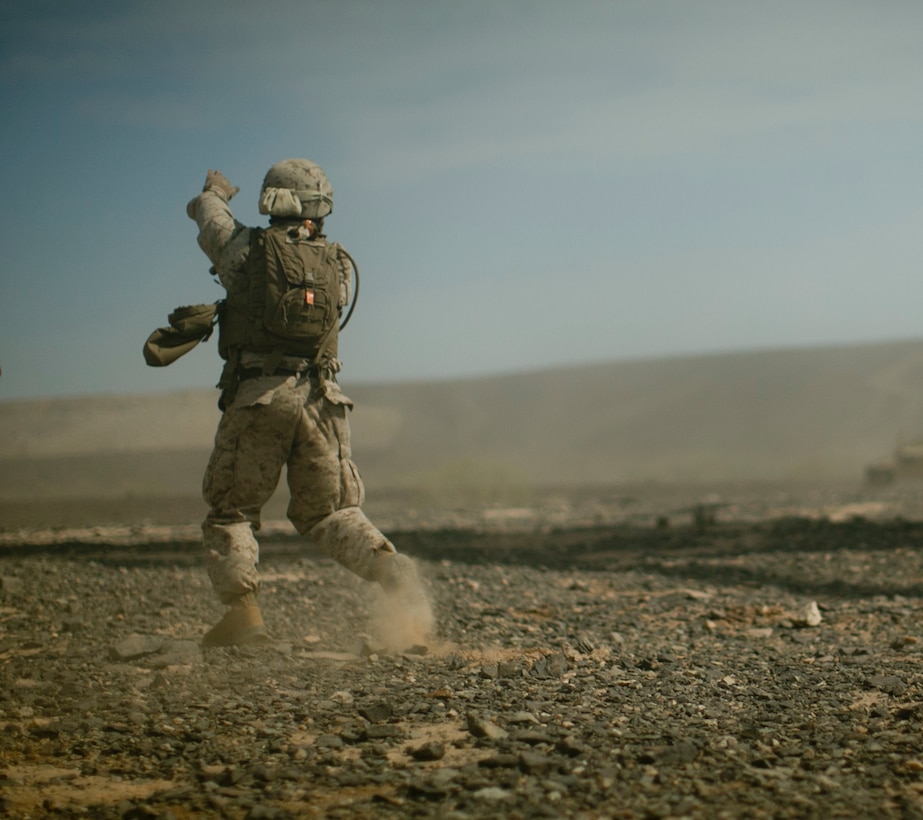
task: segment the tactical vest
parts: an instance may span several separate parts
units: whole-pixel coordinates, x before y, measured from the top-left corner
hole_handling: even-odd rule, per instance
[[[241,273],[228,288],[225,308],[219,324],[219,353],[229,362],[237,358],[240,351],[302,357],[322,366],[337,356],[341,270],[337,260],[338,246],[323,239],[301,239],[283,227],[272,226],[266,229],[252,229],[249,257]]]

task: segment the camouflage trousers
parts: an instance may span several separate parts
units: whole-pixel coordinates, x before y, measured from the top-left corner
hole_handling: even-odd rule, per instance
[[[367,580],[377,580],[378,560],[396,549],[360,510],[365,495],[361,479],[351,458],[348,413],[353,404],[332,381],[322,387],[314,378],[290,376],[267,376],[242,381],[232,403],[225,409],[216,433],[214,447],[203,481],[203,496],[210,509],[202,526],[209,576],[219,598],[226,604],[243,594],[259,590],[259,546],[254,533],[260,528],[260,511],[274,493],[285,465],[290,496],[287,514],[295,528],[341,564]]]

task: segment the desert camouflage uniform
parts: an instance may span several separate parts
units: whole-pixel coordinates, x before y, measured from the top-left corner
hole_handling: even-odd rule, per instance
[[[295,528],[341,564],[367,580],[381,580],[381,560],[396,552],[394,547],[361,511],[365,489],[351,457],[348,412],[353,406],[332,377],[320,381],[303,358],[284,357],[278,369],[290,372],[242,380],[232,400],[223,412],[203,484],[203,495],[210,508],[203,527],[210,579],[224,604],[259,589],[259,547],[253,531],[259,530],[261,509],[273,494],[285,465],[291,498],[287,513]],[[189,212],[199,227],[198,241],[225,287],[244,272],[250,246],[251,229],[236,221],[223,194],[208,189],[191,202]],[[348,299],[352,268],[346,256],[341,258],[344,303]],[[240,367],[249,369],[262,367],[264,359],[260,355],[242,351]]]

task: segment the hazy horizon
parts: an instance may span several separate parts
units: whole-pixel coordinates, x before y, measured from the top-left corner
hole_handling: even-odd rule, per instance
[[[683,351],[670,354],[655,353],[627,358],[614,357],[605,359],[527,366],[515,369],[465,373],[443,376],[397,378],[353,378],[349,372],[338,374],[341,385],[350,385],[355,388],[366,389],[437,386],[441,384],[498,381],[510,378],[541,376],[559,372],[623,366],[638,366],[685,362],[699,362],[726,358],[783,354],[807,354],[906,345],[923,344],[923,332],[915,336],[879,339],[856,342],[833,342],[803,346],[745,347],[730,349]],[[78,391],[15,397],[0,396],[0,405],[21,402],[56,400],[104,399],[108,396],[129,399],[187,393],[213,393],[217,400],[220,390],[206,379],[206,384],[191,384],[143,385],[137,390],[106,390],[87,392]],[[215,379],[219,376],[223,361],[218,357],[217,349],[208,342],[187,354],[187,363],[197,358],[206,357],[212,365]]]
[[[888,456],[898,442],[923,436],[923,343],[923,339],[880,345],[769,351],[598,364],[497,377],[372,385],[345,384],[346,391],[355,402],[352,449],[362,472],[378,490],[403,486],[433,487],[478,482],[477,487],[658,481],[861,479],[865,464]],[[109,493],[138,495],[180,489],[195,493],[218,423],[217,392],[208,388],[187,388],[166,393],[53,398],[0,402],[0,458],[5,466],[0,496],[30,496],[52,486],[70,496],[106,486]]]

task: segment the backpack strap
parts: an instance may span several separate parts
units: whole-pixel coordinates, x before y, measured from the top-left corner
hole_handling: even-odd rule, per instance
[[[237,368],[240,356],[240,348],[236,346],[231,348],[227,352],[227,358],[216,387],[221,390],[218,402],[219,409],[223,412],[232,403],[237,391],[239,380],[237,372]]]

